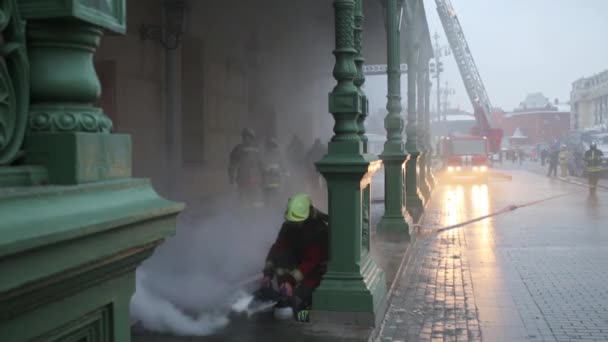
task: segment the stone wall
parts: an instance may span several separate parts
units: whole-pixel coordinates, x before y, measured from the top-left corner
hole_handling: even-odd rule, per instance
[[[170,117],[166,114],[165,67],[166,52],[157,41],[140,39],[141,24],[158,25],[161,20],[160,0],[129,0],[128,5],[128,34],[124,36],[106,36],[96,57],[100,77],[104,86],[104,96],[100,102],[114,120],[116,131],[133,134],[134,175],[140,177],[151,177],[155,186],[165,195],[182,200],[187,200],[215,195],[227,190],[226,164],[230,150],[239,141],[242,128],[252,126],[262,135],[275,135],[285,147],[296,133],[308,145],[318,136],[326,142],[332,134],[333,121],[327,109],[327,95],[335,83],[331,74],[333,67],[333,11],[331,2],[320,0],[287,3],[277,0],[246,2],[233,0],[193,1],[187,15],[187,32],[177,53],[178,90],[181,110]],[[371,13],[369,24],[373,25],[366,36],[369,51],[384,50],[385,42],[383,27],[377,27],[381,13]],[[169,151],[167,123],[175,125],[175,147]],[[375,2],[367,11],[379,11],[380,7]],[[382,53],[376,53],[373,59],[382,63]],[[168,167],[167,163],[176,163],[174,170]],[[173,162],[168,157],[169,153],[173,154]]]

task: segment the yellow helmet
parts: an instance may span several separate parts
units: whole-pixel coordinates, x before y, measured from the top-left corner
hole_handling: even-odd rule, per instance
[[[306,220],[310,214],[310,209],[312,202],[309,196],[303,193],[298,193],[291,197],[288,201],[286,210],[285,215],[285,220],[292,222],[302,222]]]

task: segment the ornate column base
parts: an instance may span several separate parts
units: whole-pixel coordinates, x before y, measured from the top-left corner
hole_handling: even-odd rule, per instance
[[[311,321],[338,324],[353,324],[361,326],[378,327],[382,320],[387,307],[387,293],[385,275],[369,254],[368,254],[362,257],[360,271],[348,273],[340,272],[330,272],[326,273],[320,286],[315,291],[313,295],[313,309],[311,316]]]
[[[130,337],[129,316],[129,303],[135,287],[135,268],[167,237],[175,233],[176,218],[183,205],[160,198],[147,180],[126,179],[80,185],[24,187],[0,194],[0,218],[0,272],[3,276],[0,286],[0,331],[4,341],[29,341],[33,340],[64,341],[79,337],[97,341],[128,341]]]
[[[383,216],[378,224],[377,229],[378,232],[402,232],[407,234],[407,239],[409,239],[409,226],[403,214],[404,203],[403,202],[404,189],[403,176],[405,172],[405,164],[408,156],[402,155],[400,156],[380,156],[383,160],[385,176],[384,186],[385,190],[384,196],[385,210]]]
[[[362,235],[362,214],[364,195],[373,174],[381,165],[371,155],[358,155],[349,157],[328,155],[316,165],[327,181],[329,194],[330,222],[330,257],[328,269],[318,289],[314,292],[311,319],[315,322],[343,323],[374,327],[379,326],[387,305],[387,293],[384,273],[373,260],[371,252],[367,249],[370,245],[369,240],[362,241],[371,237]]]
[[[423,211],[424,205],[421,194],[419,194],[418,190],[417,167],[418,159],[420,155],[420,152],[414,152],[410,153],[410,157],[406,163],[406,209],[415,222],[417,222],[421,216]]]
[[[29,133],[25,142],[26,152],[25,162],[29,165],[37,165],[44,166],[47,170],[50,183],[55,184],[77,184],[114,179],[127,178],[131,176],[131,140],[129,135],[119,134],[104,134],[73,132],[63,133]]]

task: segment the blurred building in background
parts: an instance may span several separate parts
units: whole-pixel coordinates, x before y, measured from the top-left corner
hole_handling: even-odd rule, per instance
[[[579,79],[572,84],[571,99],[572,110],[571,127],[574,130],[584,130],[595,129],[606,130],[608,122],[608,69],[595,75]]]
[[[527,138],[527,143],[534,144],[547,143],[567,137],[570,127],[570,105],[560,103],[557,100],[551,101],[541,93],[532,93],[527,96],[525,100],[520,103],[519,107],[510,112],[505,113],[500,122],[500,127],[503,129],[505,137],[511,137],[519,129],[520,134]]]

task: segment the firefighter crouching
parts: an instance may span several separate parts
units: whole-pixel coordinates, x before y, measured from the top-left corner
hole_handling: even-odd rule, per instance
[[[587,168],[589,189],[591,194],[595,194],[597,186],[601,172],[601,167],[603,156],[602,151],[598,150],[596,144],[591,144],[590,149],[585,152],[584,158]]]
[[[283,187],[283,183],[286,170],[278,143],[273,138],[266,141],[262,160],[263,168],[263,180],[264,202],[267,207],[272,207],[279,204],[282,200],[281,198]]]
[[[244,129],[242,132],[242,142],[234,147],[230,155],[228,170],[229,181],[232,184],[236,183],[238,188],[240,202],[243,207],[261,207],[263,203],[261,192],[262,174],[262,166],[261,153],[255,143],[255,133],[250,129]]]
[[[309,196],[305,194],[297,194],[289,199],[285,213],[285,221],[282,226],[275,242],[272,246],[267,257],[260,289],[256,294],[256,300],[279,300],[275,310],[275,317],[281,319],[294,317],[298,321],[308,321],[308,315],[311,305],[313,291],[319,286],[322,276],[326,270],[328,255],[328,243],[329,235],[328,222],[329,216],[314,207]],[[279,289],[278,294],[273,288],[273,280],[276,280]]]

